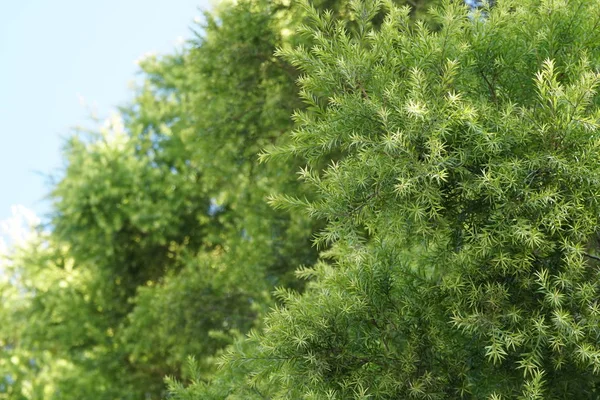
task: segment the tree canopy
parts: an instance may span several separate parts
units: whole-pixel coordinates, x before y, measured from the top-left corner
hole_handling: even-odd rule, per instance
[[[65,170],[52,190],[53,210],[49,224],[25,245],[13,249],[2,265],[0,316],[0,398],[13,399],[472,399],[592,399],[600,396],[600,138],[600,28],[600,0],[498,0],[495,4],[451,1],[241,0],[223,3],[208,14],[190,45],[178,53],[142,61],[145,78],[134,99],[95,132],[73,134],[64,147]]]

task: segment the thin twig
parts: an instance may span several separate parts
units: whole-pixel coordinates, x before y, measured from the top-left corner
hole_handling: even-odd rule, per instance
[[[582,253],[586,256],[594,260],[599,261],[600,261],[600,256],[593,255],[588,253]]]
[[[492,101],[495,103],[497,103],[497,97],[495,89],[491,82],[489,81],[487,77],[482,70],[480,73],[481,76],[484,80],[489,90],[492,97]]]
[[[364,87],[360,81],[357,81],[357,84],[359,88],[361,91],[363,98],[367,100],[370,100],[370,98],[367,92]]]

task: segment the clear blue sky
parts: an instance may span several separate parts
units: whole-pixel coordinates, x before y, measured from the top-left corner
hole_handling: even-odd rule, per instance
[[[83,97],[89,105],[96,104],[99,117],[106,117],[117,106],[125,103],[132,96],[127,84],[136,77],[137,68],[134,61],[147,52],[167,53],[173,51],[178,37],[191,38],[194,17],[202,15],[200,10],[209,9],[209,0],[15,0],[2,2],[0,17],[0,221],[10,217],[10,205],[21,204],[41,215],[49,212],[49,204],[42,200],[49,190],[45,176],[59,170],[62,162],[60,152],[64,139],[72,133],[72,128],[79,125],[90,126],[89,111],[80,104],[79,96]]]

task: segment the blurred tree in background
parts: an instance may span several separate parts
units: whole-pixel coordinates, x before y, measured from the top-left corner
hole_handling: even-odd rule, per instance
[[[146,77],[134,100],[95,132],[76,134],[64,145],[65,172],[51,193],[54,204],[50,227],[10,252],[0,284],[0,399],[367,399],[523,398],[592,399],[599,396],[600,330],[597,235],[600,231],[598,125],[599,1],[498,1],[495,5],[445,1],[242,0],[220,4],[209,14],[190,47],[170,56],[146,58],[141,65]]]

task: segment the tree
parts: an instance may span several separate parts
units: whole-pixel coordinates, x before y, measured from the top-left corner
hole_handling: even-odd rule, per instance
[[[186,378],[181,369],[188,355],[195,355],[206,379],[214,368],[213,354],[260,322],[259,316],[273,304],[270,293],[275,285],[301,287],[292,274],[297,265],[314,263],[317,251],[311,247],[311,235],[318,224],[301,215],[271,209],[264,198],[273,191],[302,195],[294,174],[295,164],[259,165],[256,152],[265,143],[275,143],[292,122],[286,116],[299,104],[290,70],[268,66],[282,63],[272,55],[280,38],[280,14],[285,11],[266,2],[261,9],[249,3],[224,8],[217,18],[213,16],[193,48],[172,56],[146,59],[141,65],[147,77],[135,100],[98,132],[76,134],[65,146],[66,170],[53,191],[54,209],[49,232],[13,254],[9,273],[16,279],[4,283],[2,315],[6,317],[0,332],[7,360],[17,361],[1,364],[0,376],[6,379],[0,390],[11,398],[66,399],[143,399],[163,397],[165,375]]]
[[[256,154],[267,145],[288,146],[293,123],[289,117],[293,109],[304,108],[295,83],[300,71],[284,59],[272,56],[277,47],[312,46],[316,39],[294,33],[312,15],[293,1],[248,0],[222,6],[208,21],[192,47],[172,56],[146,59],[141,65],[146,77],[134,100],[97,132],[75,134],[64,146],[65,170],[52,192],[54,210],[48,232],[42,232],[26,246],[14,250],[2,288],[0,339],[0,395],[12,399],[140,399],[159,398],[166,392],[162,379],[166,374],[180,380],[197,379],[189,389],[218,398],[230,392],[244,398],[260,396],[258,388],[244,383],[242,374],[251,373],[250,364],[216,372],[217,356],[227,348],[259,356],[261,348],[243,337],[253,328],[261,332],[265,313],[283,300],[270,295],[275,286],[302,292],[305,285],[293,275],[298,266],[313,267],[318,251],[311,244],[313,233],[323,227],[323,219],[296,212],[272,209],[265,200],[268,195],[283,195],[311,202],[317,200],[311,187],[298,185],[295,172],[304,163],[300,157],[260,164]],[[322,0],[313,2],[318,9],[332,9],[331,19],[343,21],[351,32],[362,30],[347,1]],[[415,1],[410,11],[411,19],[422,18],[427,1]],[[323,168],[329,159],[340,159],[344,153],[335,151],[317,161]],[[197,358],[188,371],[181,369],[188,354]],[[378,12],[373,25],[380,26],[383,14]]]
[[[270,161],[300,156],[307,165],[300,174],[316,193],[314,201],[275,195],[271,204],[328,221],[316,243],[329,246],[315,267],[300,269],[297,274],[310,280],[303,294],[283,289],[276,293],[284,303],[266,317],[263,330],[229,351],[222,372],[212,385],[193,384],[188,390],[173,382],[170,386],[175,398],[275,398],[338,399],[447,398],[597,399],[600,382],[600,332],[598,246],[600,161],[598,148],[600,41],[598,30],[600,1],[508,1],[469,14],[466,5],[448,1],[431,11],[431,23],[410,24],[410,10],[385,1],[353,1],[355,29],[307,5],[313,47],[282,48],[279,55],[301,70],[300,92],[308,107],[294,114],[298,126],[285,146],[272,146],[263,156]],[[380,27],[377,19],[383,9],[386,15]]]

